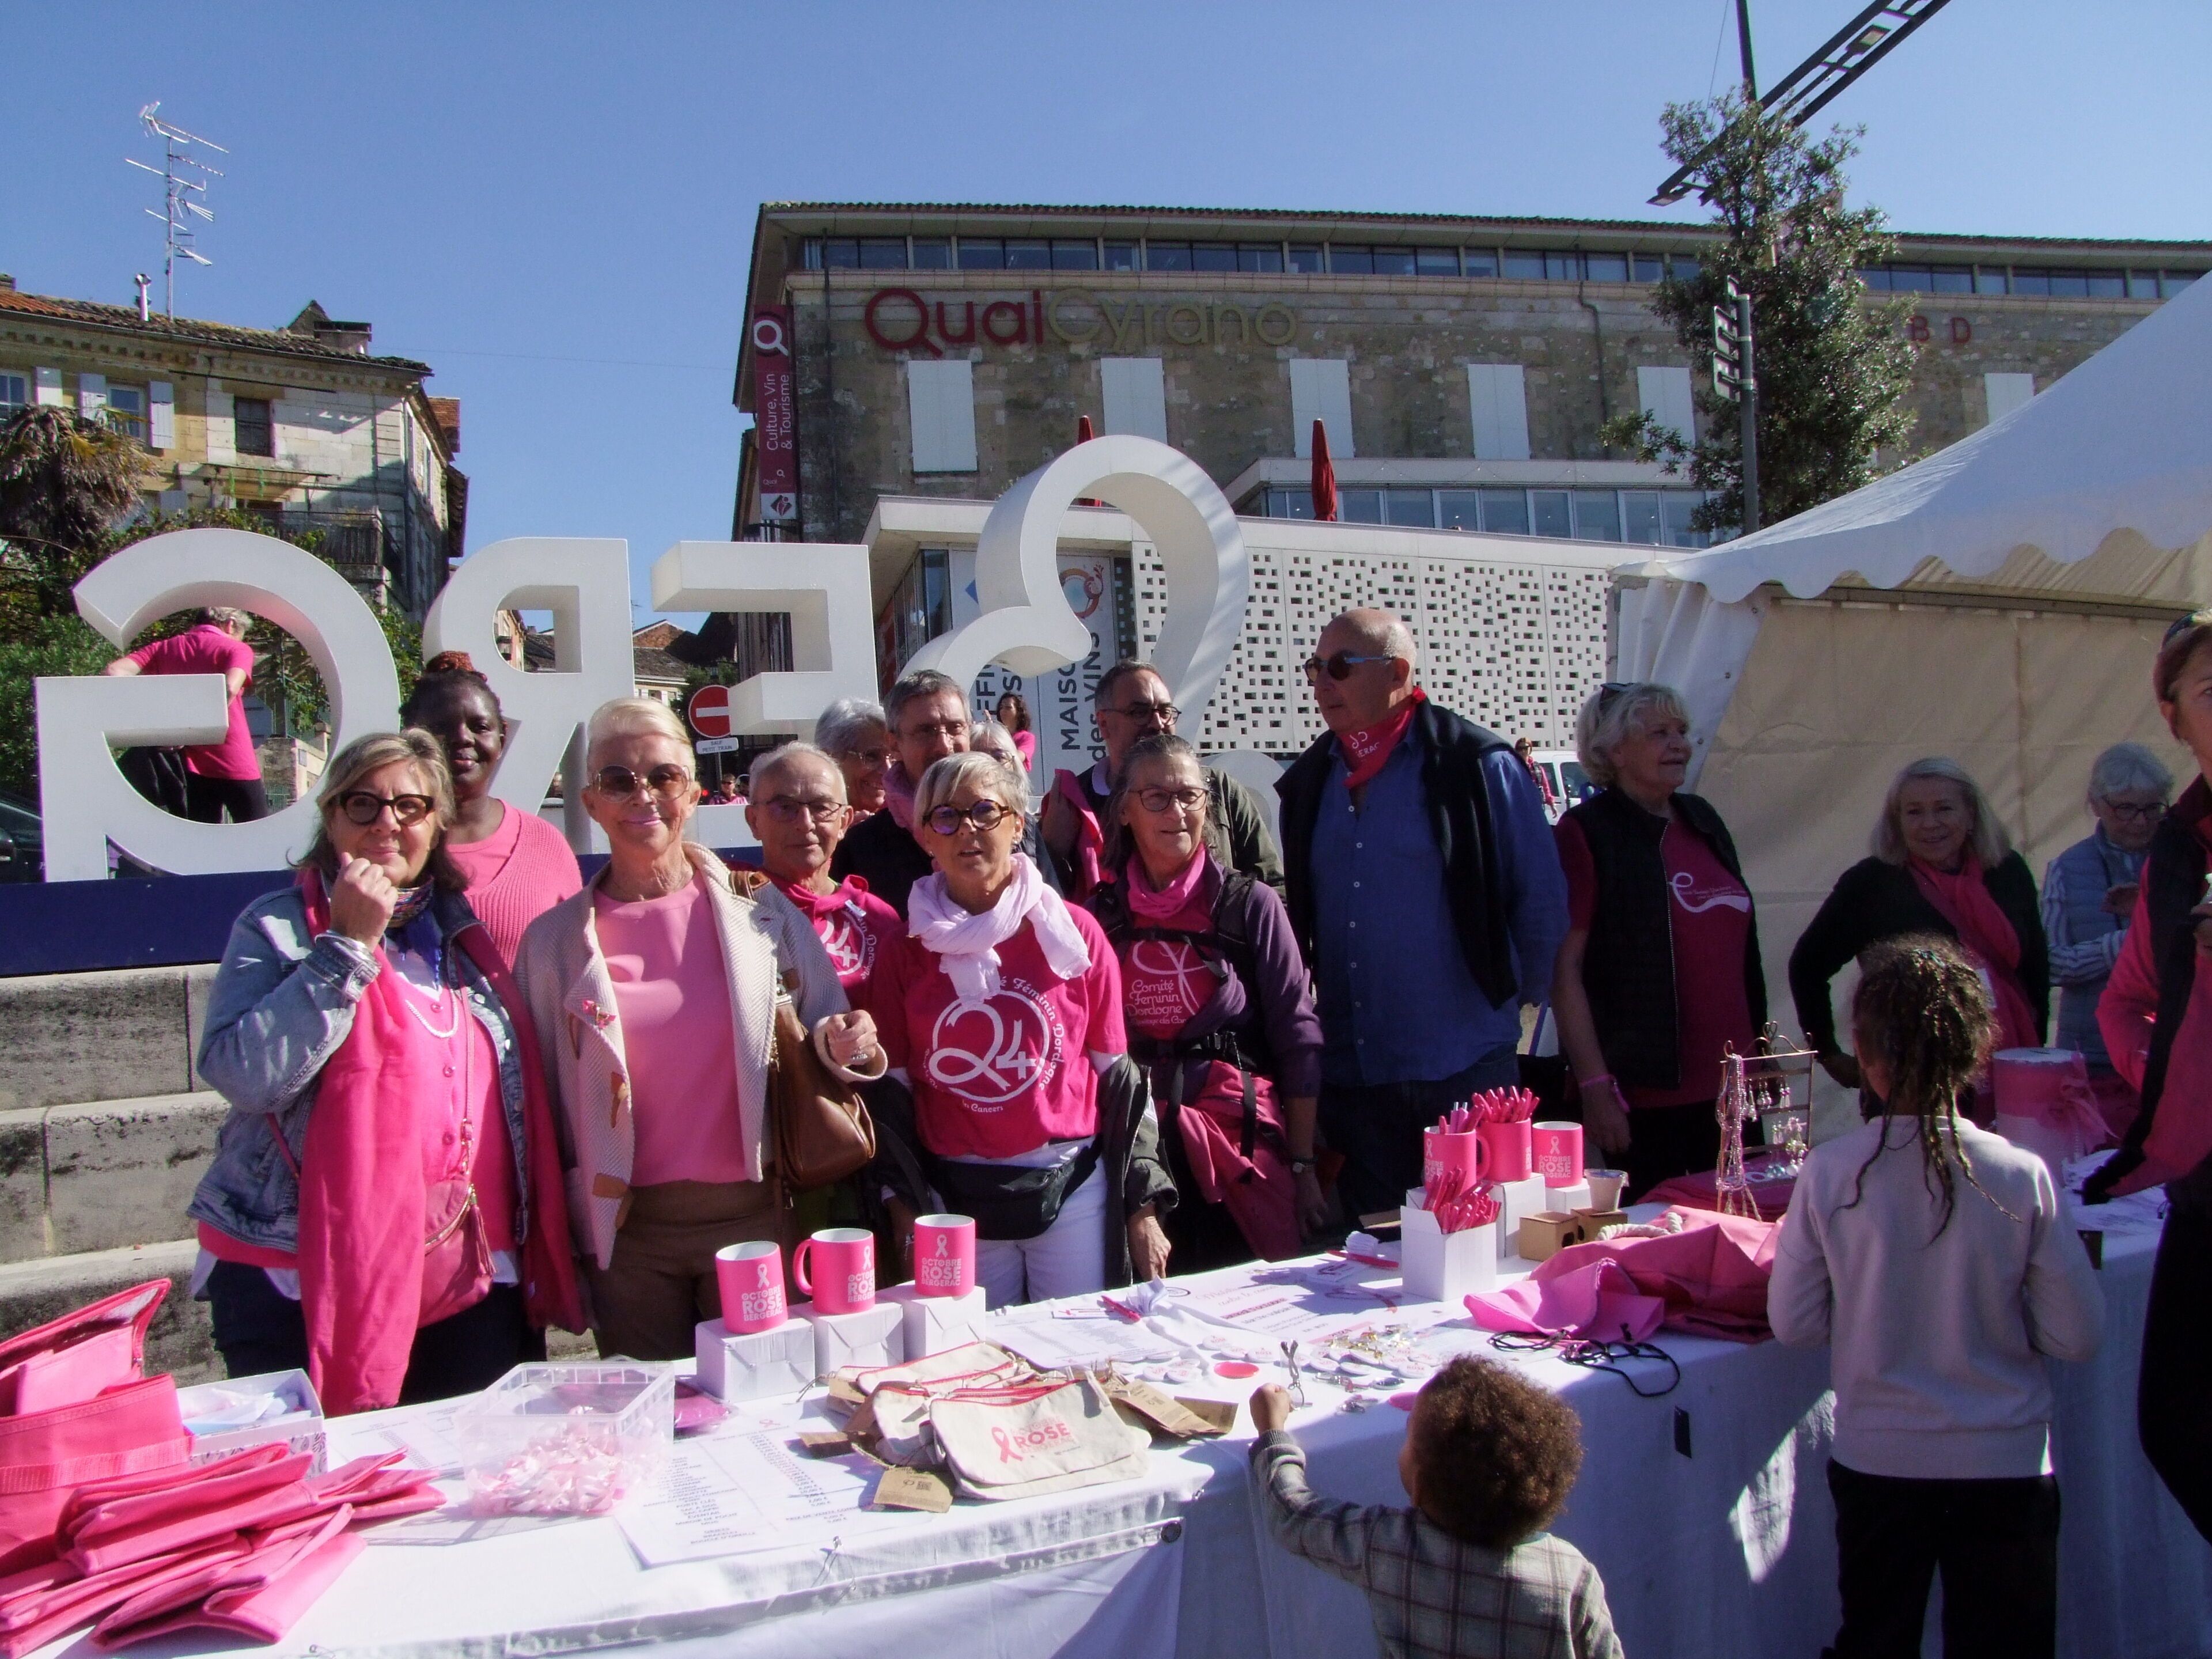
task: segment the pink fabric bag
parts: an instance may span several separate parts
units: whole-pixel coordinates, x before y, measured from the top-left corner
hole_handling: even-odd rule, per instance
[[[1533,1278],[1547,1281],[1601,1261],[1612,1262],[1626,1272],[1638,1291],[1662,1303],[1666,1328],[1744,1342],[1759,1342],[1772,1335],[1766,1316],[1766,1298],[1780,1224],[1676,1206],[1665,1213],[1682,1218],[1683,1231],[1656,1237],[1626,1237],[1571,1246],[1538,1267]]]
[[[245,1553],[141,1590],[104,1617],[91,1632],[94,1645],[105,1650],[184,1629],[231,1626],[206,1616],[222,1601],[251,1599],[271,1589],[347,1529],[352,1512],[342,1504],[315,1521],[283,1529],[250,1546]],[[292,1621],[289,1617],[277,1631],[259,1639],[273,1642]],[[312,1595],[295,1607],[291,1618],[312,1603]]]
[[[1468,1296],[1464,1300],[1474,1323],[1482,1329],[1523,1334],[1635,1342],[1645,1340],[1659,1328],[1666,1307],[1658,1298],[1643,1294],[1618,1262],[1598,1259],[1565,1273],[1546,1276],[1542,1272],[1496,1291]]]
[[[1224,1204],[1248,1243],[1262,1260],[1280,1261],[1302,1254],[1303,1245],[1296,1213],[1296,1184],[1285,1154],[1285,1126],[1269,1079],[1253,1076],[1254,1109],[1259,1127],[1249,1159],[1242,1151],[1245,1073],[1224,1061],[1209,1061],[1196,1097],[1178,1107],[1175,1118],[1202,1200]]]

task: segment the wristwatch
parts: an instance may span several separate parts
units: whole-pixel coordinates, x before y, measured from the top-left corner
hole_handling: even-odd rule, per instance
[[[1316,1166],[1315,1158],[1292,1157],[1289,1161],[1289,1167],[1294,1176],[1312,1171]]]

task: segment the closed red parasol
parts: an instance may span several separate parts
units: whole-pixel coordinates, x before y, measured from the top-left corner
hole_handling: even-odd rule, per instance
[[[1339,515],[1336,480],[1329,453],[1325,424],[1321,418],[1313,421],[1311,450],[1311,491],[1314,519],[1320,521],[1336,521]]]

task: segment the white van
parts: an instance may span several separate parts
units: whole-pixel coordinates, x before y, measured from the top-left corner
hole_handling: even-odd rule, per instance
[[[1530,757],[1548,786],[1549,797],[1546,804],[1547,817],[1555,823],[1565,811],[1597,793],[1597,787],[1590,782],[1575,752],[1570,750],[1534,750]]]

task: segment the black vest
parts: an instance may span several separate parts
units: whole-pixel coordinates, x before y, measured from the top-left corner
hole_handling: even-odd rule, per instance
[[[1662,845],[1668,821],[1645,811],[1616,787],[1570,810],[1589,847],[1596,880],[1595,904],[1583,963],[1583,982],[1606,1064],[1620,1085],[1670,1090],[1682,1083],[1670,900]],[[1717,812],[1699,797],[1679,793],[1671,798],[1677,821],[1704,840],[1729,875],[1743,881],[1736,849]],[[1754,914],[1748,930],[1743,972],[1754,1034],[1766,1023],[1766,998]]]

